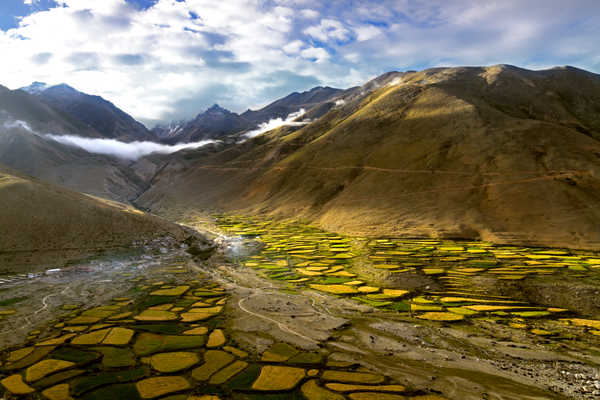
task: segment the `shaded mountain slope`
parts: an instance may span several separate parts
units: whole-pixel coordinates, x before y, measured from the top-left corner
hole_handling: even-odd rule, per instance
[[[114,158],[89,153],[82,149],[61,144],[52,140],[35,135],[19,128],[8,131],[0,129],[0,162],[14,169],[48,182],[68,187],[74,190],[110,199],[125,201],[133,200],[140,194],[144,185],[140,178],[133,174],[128,165]]]
[[[11,119],[25,121],[34,129],[40,132],[52,132],[58,134],[75,134],[80,136],[93,137],[100,137],[99,132],[65,113],[51,107],[41,101],[38,97],[21,90],[12,90],[0,85],[0,122],[6,122]]]
[[[442,68],[406,73],[389,73],[344,94],[342,102],[316,121],[298,130],[280,128],[240,145],[223,149],[209,148],[175,155],[154,179],[151,188],[138,200],[139,204],[161,212],[214,207],[229,210],[267,213],[310,220],[329,229],[367,235],[383,235],[481,238],[491,241],[588,248],[597,248],[600,243],[600,145],[599,138],[600,76],[572,68],[559,68],[543,71],[530,71],[502,65],[492,67]]]
[[[44,136],[47,132],[85,136],[85,127],[41,102],[36,97],[19,90],[13,91],[0,89],[0,142],[0,163],[27,174],[51,183],[58,184],[79,191],[106,198],[122,201],[134,200],[145,187],[141,179],[133,173],[126,162],[112,157],[89,153],[80,148],[61,144]],[[97,134],[92,129],[91,134]]]
[[[99,96],[90,95],[80,92],[65,84],[60,84],[41,91],[38,95],[43,102],[59,110],[99,132],[103,138],[116,139],[124,141],[135,141],[154,140],[154,135],[145,126],[107,100]]]
[[[190,234],[182,227],[116,202],[109,201],[78,193],[32,179],[0,165],[0,263],[4,272],[11,267],[20,267],[24,265],[59,262],[82,257],[101,250],[131,247],[134,241],[140,242],[147,239],[169,236],[178,241],[186,239]]]

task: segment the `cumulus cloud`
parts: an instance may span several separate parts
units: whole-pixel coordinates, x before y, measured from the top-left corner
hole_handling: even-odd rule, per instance
[[[340,21],[333,19],[322,19],[319,25],[310,26],[304,30],[305,34],[321,41],[325,42],[329,40],[333,40],[344,41],[350,38],[351,33]]]
[[[318,47],[310,47],[300,51],[301,56],[304,58],[313,60],[318,63],[321,63],[329,59],[330,57],[329,53],[325,49]]]
[[[48,62],[52,56],[52,53],[46,52],[42,52],[44,53],[39,53],[32,56],[31,59],[35,64],[39,64],[40,65],[44,64]]]
[[[266,122],[261,123],[257,129],[248,132],[243,135],[247,139],[256,137],[268,131],[278,128],[282,126],[300,126],[308,124],[311,121],[294,121],[306,113],[305,109],[301,109],[296,112],[289,114],[285,119],[279,118],[272,119]]]
[[[0,31],[0,47],[7,62],[0,64],[1,83],[12,88],[25,86],[35,80],[56,83],[66,82],[84,92],[101,95],[146,123],[191,117],[215,102],[235,111],[267,103],[290,92],[310,89],[309,82],[343,88],[363,83],[367,78],[392,70],[419,69],[444,65],[485,65],[504,63],[533,67],[571,64],[600,73],[599,23],[600,2],[584,0],[569,3],[568,8],[559,0],[507,0],[492,2],[453,0],[434,2],[427,0],[390,0],[355,2],[325,2],[281,0],[262,2],[251,0],[214,1],[210,0],[154,0],[145,2],[128,0],[59,0],[56,7],[27,6],[31,14],[17,19],[19,26]],[[289,79],[278,80],[277,87],[267,77],[280,72],[287,71]],[[183,101],[198,104],[182,113],[177,105]],[[50,0],[23,0],[31,4],[51,4]],[[206,93],[212,92],[217,98],[209,99]],[[213,92],[216,83],[224,89]],[[308,77],[300,81],[293,76]]]
[[[240,112],[250,107],[272,101],[273,85],[265,77],[278,71],[285,71],[310,78],[316,85],[323,84],[347,86],[345,82],[327,81],[326,75],[343,76],[343,68],[327,62],[327,51],[309,42],[305,36],[297,34],[305,24],[313,23],[320,13],[316,9],[305,13],[307,18],[295,19],[306,6],[291,4],[264,4],[248,0],[217,2],[206,0],[157,0],[149,7],[135,7],[125,0],[60,0],[60,6],[41,12],[34,12],[20,19],[18,28],[0,31],[0,45],[6,58],[15,62],[0,64],[0,75],[4,77],[2,83],[12,88],[24,86],[35,80],[53,84],[66,82],[84,92],[103,96],[146,124],[191,117],[217,101],[227,108]],[[279,81],[277,95],[311,89],[293,79]],[[218,98],[207,99],[205,93],[218,82],[223,88]],[[197,103],[194,110],[187,109],[184,116],[176,105],[183,100]],[[303,49],[310,49],[303,56],[298,53]],[[284,50],[285,45],[293,42],[291,46]]]
[[[316,11],[312,9],[303,9],[300,11],[301,15],[305,18],[312,19],[318,18],[320,14]]]
[[[364,26],[359,26],[354,29],[355,32],[357,36],[357,41],[363,41],[370,40],[378,36],[382,33],[381,29],[371,25],[362,25]]]
[[[305,46],[304,42],[300,40],[295,40],[283,46],[283,49],[286,53],[291,54],[296,54],[300,52],[301,48]]]
[[[181,150],[198,148],[216,142],[212,140],[206,140],[192,143],[188,143],[173,145],[165,145],[152,142],[140,142],[138,141],[127,143],[112,139],[87,138],[78,136],[68,135],[57,135],[49,134],[44,136],[65,145],[82,148],[88,152],[113,156],[124,159],[131,160],[136,160],[142,157],[153,153],[166,154],[170,154]]]

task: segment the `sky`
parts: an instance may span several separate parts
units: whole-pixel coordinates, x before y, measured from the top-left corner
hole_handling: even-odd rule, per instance
[[[532,69],[540,69],[561,65],[573,65],[600,74],[600,0],[388,0],[369,1],[337,0],[37,0],[0,0],[0,84],[15,89],[39,80],[51,84],[66,83],[84,92],[106,98],[148,126],[161,122],[191,118],[214,103],[236,112],[259,108],[294,91],[303,91],[319,85],[345,88],[357,85],[390,70],[416,70],[439,66],[511,64]]]

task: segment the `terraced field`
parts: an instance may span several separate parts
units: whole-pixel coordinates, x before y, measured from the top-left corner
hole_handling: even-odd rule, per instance
[[[181,261],[156,270],[146,278],[138,279],[134,297],[114,297],[109,304],[86,309],[74,306],[64,308],[69,310],[41,335],[33,333],[25,345],[6,349],[1,356],[2,386],[5,398],[43,398],[51,400],[82,399],[149,399],[160,398],[173,400],[262,399],[329,399],[333,400],[406,399],[436,400],[444,397],[411,391],[387,377],[351,363],[329,359],[326,353],[317,351],[304,351],[286,343],[275,342],[261,353],[248,353],[229,336],[227,312],[228,293],[204,274],[200,274]]]
[[[285,282],[290,290],[311,289],[338,296],[343,296],[379,309],[398,312],[419,320],[465,323],[492,320],[536,335],[568,340],[589,335],[600,335],[600,320],[579,316],[579,310],[566,308],[561,304],[534,304],[519,297],[522,282],[559,282],[569,279],[594,283],[600,276],[600,254],[586,251],[499,246],[484,242],[385,238],[374,240],[346,237],[294,222],[278,222],[240,216],[218,216],[216,224],[228,234],[251,238],[257,237],[265,246],[261,253],[243,261],[244,266],[258,270],[267,278]],[[513,297],[502,292],[513,292]]]
[[[600,320],[594,316],[594,295],[587,307],[576,298],[577,307],[565,306],[578,292],[531,302],[521,291],[546,286],[559,293],[554,285],[575,280],[596,291],[600,257],[593,253],[568,250],[524,248],[473,242],[345,237],[296,222],[268,221],[261,218],[219,215],[212,222],[221,249],[209,261],[195,261],[182,250],[134,259],[100,261],[55,273],[5,278],[0,295],[4,343],[15,343],[0,352],[0,393],[6,399],[164,399],[175,400],[258,399],[352,400],[449,399],[593,399],[600,395]],[[36,324],[36,316],[49,322]]]

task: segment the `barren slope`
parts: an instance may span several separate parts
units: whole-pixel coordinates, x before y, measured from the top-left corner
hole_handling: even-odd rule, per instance
[[[167,236],[179,241],[185,239],[190,235],[182,227],[116,202],[109,201],[78,193],[34,180],[0,166],[0,264],[3,272],[11,267],[64,261],[85,256],[101,250],[132,247],[132,242]]]
[[[161,211],[210,208],[259,212],[312,220],[328,229],[370,235],[437,236],[475,238],[504,242],[595,248],[600,244],[600,230],[596,227],[600,216],[600,142],[600,79],[597,75],[572,68],[557,68],[545,71],[530,71],[502,65],[492,67],[435,69],[418,72],[386,74],[348,93],[343,106],[337,107],[318,120],[294,132],[289,127],[273,131],[244,144],[223,149],[204,149],[177,155],[154,179],[152,188],[137,200],[139,204]]]

